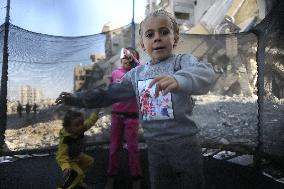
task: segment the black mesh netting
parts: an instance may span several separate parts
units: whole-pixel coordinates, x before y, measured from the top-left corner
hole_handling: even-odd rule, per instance
[[[248,149],[251,153],[261,143],[261,151],[274,156],[283,156],[284,131],[283,120],[284,109],[282,101],[284,97],[283,70],[284,61],[283,18],[284,3],[280,1],[262,22],[248,32],[236,34],[218,35],[182,35],[176,52],[191,53],[202,60],[206,60],[212,64],[216,73],[216,81],[210,92],[211,97],[196,97],[197,103],[194,117],[200,126],[203,143],[208,146],[216,144],[220,147],[229,146],[238,151],[237,145]],[[118,62],[117,51],[112,53],[103,60],[93,65],[89,55],[96,53],[106,53],[110,51],[108,38],[117,33],[112,31],[108,33],[77,37],[59,37],[30,32],[13,25],[9,29],[9,43],[8,97],[10,101],[18,100],[19,89],[23,84],[40,89],[45,97],[51,99],[56,98],[61,91],[72,91],[74,87],[74,68],[78,65],[92,66],[92,77],[86,78],[87,87],[96,87],[102,85],[107,77],[97,76],[102,73],[106,76],[116,67]],[[116,36],[115,40],[119,42],[113,46],[117,49],[130,45],[130,40],[121,44]],[[260,113],[257,101],[257,95],[266,95],[260,103],[262,108]],[[148,59],[145,53],[139,48],[143,63]],[[14,121],[8,120],[7,129],[12,129]],[[259,50],[260,54],[256,51],[260,42],[266,46]],[[3,41],[3,24],[0,29],[0,40]],[[101,132],[107,129],[102,126],[98,126]],[[108,140],[103,137],[97,137],[97,140]],[[259,125],[259,115],[264,119]],[[121,37],[130,38],[130,35],[121,35]],[[197,115],[205,115],[209,119],[206,119]],[[0,45],[2,55],[3,44],[1,41]],[[44,147],[53,144],[45,144]],[[2,69],[2,59],[0,64]],[[7,114],[12,114],[13,110]],[[26,146],[22,148],[30,148]]]
[[[19,87],[25,85],[29,85],[35,88],[41,89],[43,91],[43,95],[50,98],[55,98],[62,90],[69,91],[73,91],[73,80],[74,74],[73,74],[75,66],[79,64],[84,65],[90,65],[91,63],[90,55],[96,52],[104,52],[105,37],[104,34],[100,34],[78,37],[62,37],[46,35],[32,32],[25,30],[11,24],[10,28],[8,45],[9,43],[9,67],[8,94],[9,98],[17,98]],[[1,30],[1,39],[3,39],[3,24]],[[1,49],[3,49],[3,45],[1,45]]]

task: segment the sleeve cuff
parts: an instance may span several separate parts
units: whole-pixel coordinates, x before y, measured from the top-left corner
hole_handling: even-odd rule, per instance
[[[71,167],[70,163],[64,163],[60,165],[61,169],[64,170],[68,168],[72,168]]]

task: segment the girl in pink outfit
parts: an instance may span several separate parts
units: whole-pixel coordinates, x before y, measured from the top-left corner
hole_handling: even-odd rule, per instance
[[[110,144],[109,161],[107,173],[108,179],[106,184],[105,189],[114,189],[114,181],[115,177],[118,173],[119,163],[119,153],[122,148],[124,132],[125,131],[128,149],[128,153],[130,173],[132,177],[132,188],[139,189],[141,182],[141,177],[140,156],[138,148],[138,140],[139,118],[137,102],[136,98],[134,98],[129,100],[116,103],[112,105],[111,132]],[[139,64],[139,53],[134,49],[129,47],[121,50],[121,54],[120,58],[122,66],[112,72],[112,82],[120,82],[121,78],[130,70],[135,67]]]

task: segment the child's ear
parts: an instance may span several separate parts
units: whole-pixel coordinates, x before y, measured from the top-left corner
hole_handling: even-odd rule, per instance
[[[174,42],[173,47],[175,48],[176,47],[179,40],[179,36],[177,34],[174,38]]]
[[[146,50],[144,44],[142,40],[140,40],[140,44],[141,48],[145,51]]]

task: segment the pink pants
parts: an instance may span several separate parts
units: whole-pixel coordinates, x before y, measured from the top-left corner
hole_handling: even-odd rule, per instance
[[[127,118],[118,116],[112,113],[111,134],[110,148],[109,161],[108,170],[107,172],[108,176],[112,176],[117,175],[119,164],[119,153],[122,148],[123,140],[123,133],[125,129],[125,131],[128,149],[128,153],[130,173],[132,177],[141,176],[140,157],[138,146],[138,138],[139,120],[136,118]]]

